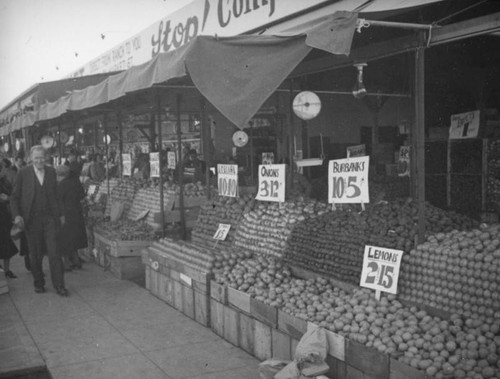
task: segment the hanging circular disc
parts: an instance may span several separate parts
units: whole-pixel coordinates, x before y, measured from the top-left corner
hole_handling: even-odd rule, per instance
[[[5,142],[3,146],[4,152],[9,152],[9,150],[10,146],[8,142]]]
[[[310,91],[303,91],[296,95],[293,101],[293,110],[296,115],[300,118],[304,120],[308,120],[312,119],[318,115],[321,109],[321,101],[319,97],[314,93]]]
[[[54,146],[54,139],[52,136],[46,135],[41,138],[41,145],[46,149],[50,148]]]
[[[237,147],[241,147],[245,146],[248,142],[248,137],[247,133],[241,130],[234,132],[232,139],[234,144]]]

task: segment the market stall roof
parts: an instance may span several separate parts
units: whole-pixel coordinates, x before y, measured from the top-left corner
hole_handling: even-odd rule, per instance
[[[255,114],[264,102],[313,48],[318,48],[334,54],[348,55],[356,26],[357,14],[348,12],[337,12],[303,34],[289,37],[269,36],[241,36],[220,38],[205,36],[198,36],[182,47],[171,52],[159,54],[150,61],[112,76],[97,84],[81,90],[73,91],[53,102],[42,105],[38,111],[26,115],[10,125],[8,132],[32,125],[34,118],[38,121],[56,118],[69,111],[86,109],[115,100],[130,92],[146,89],[173,79],[189,76],[200,92],[234,124],[242,127]]]

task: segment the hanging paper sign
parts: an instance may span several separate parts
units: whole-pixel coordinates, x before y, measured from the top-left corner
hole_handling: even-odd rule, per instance
[[[480,112],[478,111],[465,112],[467,113],[456,114],[451,116],[451,121],[449,135],[449,139],[458,139],[473,138],[477,137],[479,129],[480,121]]]
[[[126,176],[131,176],[132,168],[131,154],[129,153],[124,153],[126,154],[122,154],[123,170],[123,175]]]
[[[97,187],[96,185],[89,185],[89,187],[87,191],[87,196],[91,196],[95,194]]]
[[[231,227],[231,225],[229,224],[219,224],[218,228],[213,237],[213,239],[218,240],[225,240],[229,231]]]
[[[328,178],[328,199],[329,203],[369,203],[369,189],[368,182],[369,156],[359,157],[329,161]]]
[[[274,164],[274,153],[272,152],[266,152],[262,153],[262,163],[263,165],[267,165]]]
[[[398,168],[398,176],[402,177],[409,176],[410,176],[410,146],[401,146],[400,149],[398,163],[397,170]]]
[[[238,166],[230,164],[217,164],[218,180],[218,192],[219,196],[233,197],[237,197],[238,181]]]
[[[365,247],[360,286],[370,288],[379,291],[388,292],[393,294],[397,294],[397,286],[400,267],[403,251],[366,245]]]
[[[167,168],[170,169],[175,169],[176,167],[176,156],[175,152],[171,151],[170,151],[168,152],[167,153]]]
[[[160,169],[159,152],[152,152],[154,153],[149,153],[150,157],[150,177],[155,177],[159,178],[160,176]]]
[[[366,146],[365,144],[361,144],[361,145],[350,146],[346,148],[347,154],[347,158],[354,157],[365,156],[366,154]]]
[[[285,201],[285,193],[286,173],[285,164],[279,164],[275,165],[259,165],[259,171],[258,192],[256,198],[258,200],[266,201],[283,202]]]

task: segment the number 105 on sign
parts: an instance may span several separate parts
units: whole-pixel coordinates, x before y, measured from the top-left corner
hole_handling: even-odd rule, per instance
[[[368,170],[369,172],[369,156],[358,157],[329,161],[328,178],[328,189],[329,193],[328,197],[329,203],[369,203]]]
[[[395,294],[397,293],[397,286],[399,271],[403,253],[403,251],[366,245],[365,248],[363,264],[361,277],[360,286]]]

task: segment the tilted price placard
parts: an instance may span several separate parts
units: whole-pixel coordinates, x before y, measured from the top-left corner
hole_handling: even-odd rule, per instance
[[[355,157],[346,159],[334,160],[329,161],[328,176],[328,203],[369,203],[369,187],[368,182],[369,160],[369,156]]]
[[[97,189],[97,186],[95,185],[89,185],[89,187],[87,191],[87,196],[91,196],[94,195]]]
[[[218,192],[219,196],[233,197],[237,197],[238,191],[238,166],[230,164],[217,164],[218,182]]]
[[[149,154],[150,156],[150,177],[160,177],[160,167],[159,154],[158,152],[154,152]]]
[[[365,144],[361,144],[361,145],[350,146],[346,148],[346,150],[347,158],[363,156],[367,155],[366,154],[366,146]]]
[[[360,286],[370,288],[379,291],[387,292],[395,294],[397,293],[397,286],[400,267],[403,251],[366,245],[364,255]]]
[[[258,200],[266,201],[285,202],[286,164],[277,164],[275,165],[259,165],[259,173],[258,192],[256,198]]]
[[[167,168],[170,169],[175,169],[176,167],[176,153],[172,151],[168,151],[170,152],[167,152]]]
[[[125,153],[123,154],[122,155],[123,169],[123,173],[121,173],[125,176],[131,176],[132,171],[132,167],[131,154],[129,153]]]
[[[217,240],[217,241],[221,240],[225,240],[229,231],[231,227],[231,225],[229,224],[219,224],[219,226],[213,237],[213,239]]]

